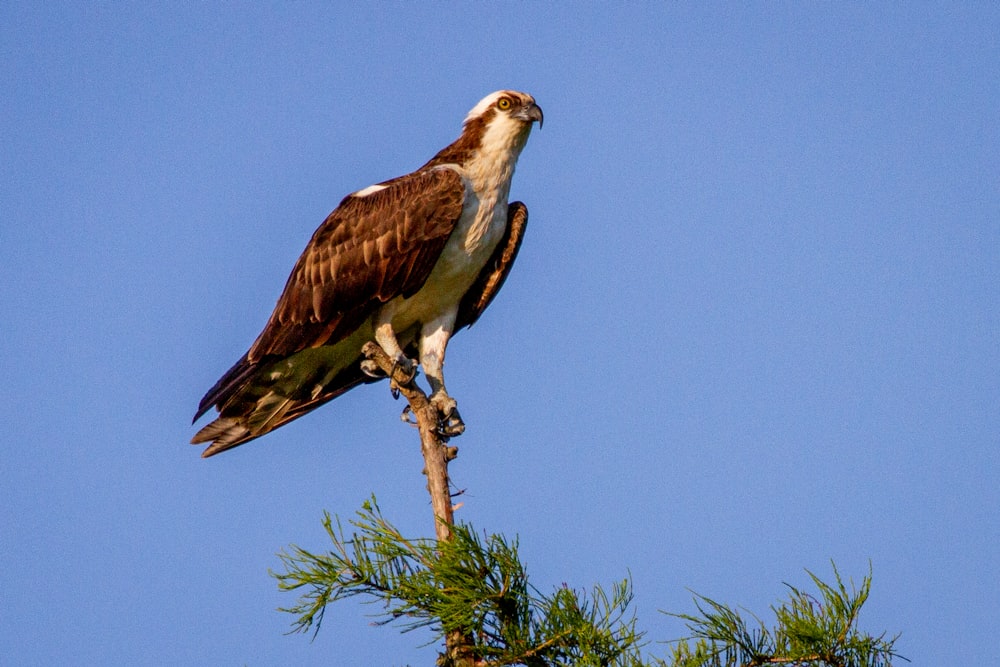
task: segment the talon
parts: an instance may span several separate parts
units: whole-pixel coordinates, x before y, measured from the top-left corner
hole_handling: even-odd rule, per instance
[[[457,436],[462,434],[466,428],[456,408],[452,413],[448,415],[439,422],[439,433],[443,436],[448,438]]]
[[[408,358],[404,355],[401,355],[395,359],[390,377],[395,376],[398,370],[405,374],[404,381],[400,384],[407,384],[415,379],[417,372],[417,362]]]
[[[419,427],[416,417],[413,413],[410,405],[406,405],[402,411],[400,417],[401,421],[410,425],[414,427]]]
[[[371,378],[378,379],[384,378],[385,376],[375,361],[371,359],[361,360],[360,367],[363,373]]]

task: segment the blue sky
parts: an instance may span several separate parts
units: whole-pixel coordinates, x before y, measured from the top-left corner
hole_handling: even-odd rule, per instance
[[[417,443],[384,385],[364,387],[259,441],[204,462],[188,443],[197,400],[255,339],[311,232],[347,192],[412,170],[457,136],[465,112],[491,90],[508,87],[532,92],[547,115],[521,157],[511,195],[529,205],[531,223],[517,266],[491,310],[450,345],[447,374],[468,426],[451,474],[465,494],[457,517],[487,531],[517,535],[535,585],[585,587],[633,575],[639,624],[656,641],[682,636],[684,626],[656,610],[692,611],[690,590],[762,612],[791,585],[807,584],[806,568],[826,577],[831,559],[856,580],[873,567],[874,585],[862,626],[903,633],[897,648],[916,664],[990,664],[997,656],[1000,542],[1000,9],[989,3],[569,5],[527,4],[331,5],[6,3],[0,9],[0,329],[5,345],[0,436],[0,639],[4,664],[430,665],[437,649],[424,636],[369,626],[368,608],[349,602],[332,608],[316,641],[285,635],[291,618],[274,609],[295,602],[267,574],[286,544],[323,548],[322,510],[348,516],[373,492],[387,515],[411,535],[432,534]]]

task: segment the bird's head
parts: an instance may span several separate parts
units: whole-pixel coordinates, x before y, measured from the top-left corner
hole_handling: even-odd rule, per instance
[[[478,138],[478,148],[488,154],[508,153],[515,159],[525,145],[533,123],[537,121],[541,127],[544,115],[532,96],[526,93],[509,90],[502,90],[490,94],[481,100],[469,113],[465,120],[463,134]]]
[[[480,161],[482,169],[490,170],[500,163],[509,163],[510,167],[507,171],[512,173],[513,165],[525,144],[534,122],[542,124],[543,116],[542,111],[530,94],[509,90],[501,90],[486,96],[471,110],[464,121],[462,134],[456,141],[441,151],[421,168],[428,168],[445,164],[465,164],[474,159]]]

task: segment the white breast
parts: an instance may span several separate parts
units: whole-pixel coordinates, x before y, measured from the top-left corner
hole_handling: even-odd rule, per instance
[[[430,275],[421,290],[408,299],[398,298],[386,306],[391,308],[392,328],[398,332],[405,330],[417,323],[424,323],[438,319],[450,311],[455,315],[460,301],[483,269],[503,235],[507,220],[506,191],[502,199],[491,197],[485,201],[471,193],[467,195],[461,218]]]

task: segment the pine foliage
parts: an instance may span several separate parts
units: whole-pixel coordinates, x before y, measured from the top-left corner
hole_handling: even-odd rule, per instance
[[[790,665],[794,667],[888,667],[898,655],[893,648],[897,637],[874,636],[863,633],[857,628],[858,615],[869,594],[872,574],[865,576],[860,587],[848,589],[834,564],[835,586],[825,583],[813,573],[807,571],[818,591],[818,597],[787,584],[790,599],[772,607],[776,620],[775,626],[769,629],[757,618],[751,628],[737,610],[702,596],[696,596],[697,615],[673,614],[687,622],[692,637],[676,643],[670,664],[675,667],[745,667],[771,665]]]
[[[292,631],[318,633],[329,603],[357,596],[382,608],[374,615],[378,624],[394,624],[404,632],[429,628],[432,643],[458,631],[472,647],[471,663],[479,666],[522,665],[529,667],[594,666],[749,667],[772,665],[811,667],[878,667],[892,665],[894,638],[874,637],[858,631],[856,618],[870,591],[870,572],[857,590],[848,590],[835,567],[836,585],[827,585],[810,572],[818,597],[790,586],[790,599],[773,608],[777,624],[769,630],[758,620],[750,627],[738,611],[700,595],[694,599],[698,614],[674,614],[686,621],[692,636],[673,643],[671,660],[643,657],[644,640],[630,609],[632,590],[629,578],[612,585],[609,592],[596,585],[589,594],[563,585],[546,594],[532,585],[517,552],[517,543],[498,535],[480,535],[467,525],[454,524],[452,541],[406,538],[383,516],[373,496],[349,523],[356,530],[348,537],[340,520],[325,513],[324,524],[333,549],[321,555],[293,546],[279,555],[286,572],[274,574],[282,591],[301,591],[297,605],[283,610],[297,616]],[[453,665],[444,653],[438,664]]]
[[[477,664],[488,665],[566,666],[639,665],[640,633],[635,632],[634,619],[625,617],[633,595],[628,579],[615,585],[609,595],[597,586],[590,595],[561,586],[547,596],[531,585],[517,554],[517,544],[498,535],[480,536],[464,524],[453,525],[453,540],[407,539],[383,517],[374,498],[366,502],[351,523],[357,531],[348,539],[340,521],[325,514],[324,524],[334,549],[321,556],[294,546],[279,555],[287,571],[275,575],[282,590],[306,589],[296,606],[282,610],[297,615],[294,631],[319,630],[327,604],[357,595],[382,605],[382,610],[375,615],[379,624],[398,624],[404,632],[429,627],[434,642],[457,630],[471,638]]]

